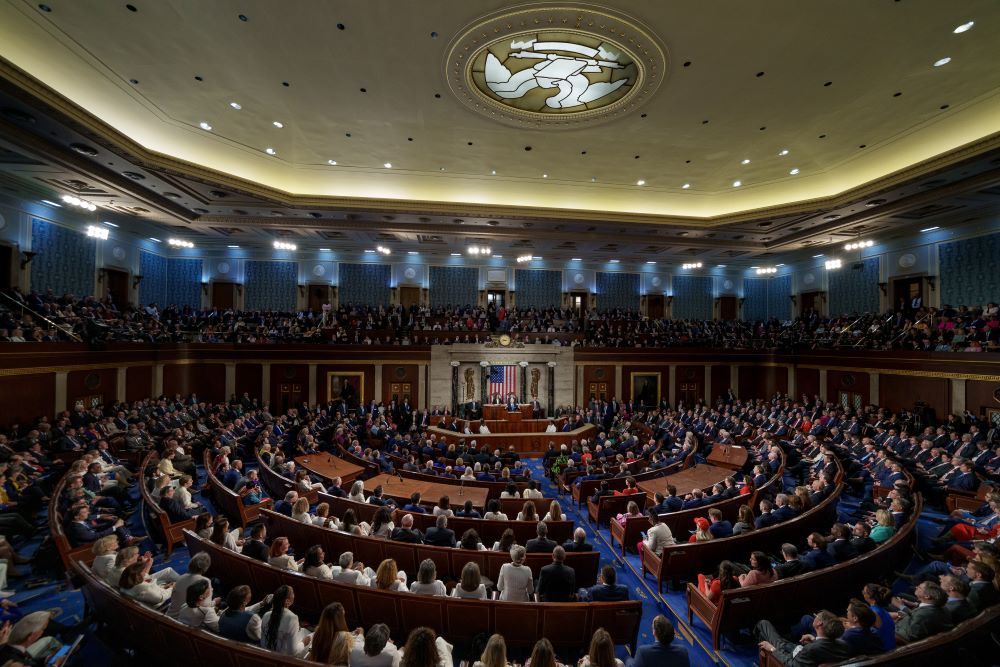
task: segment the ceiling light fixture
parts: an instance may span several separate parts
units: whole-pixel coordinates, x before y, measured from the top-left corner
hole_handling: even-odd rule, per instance
[[[265,148],[265,152],[269,155],[273,156],[276,155],[276,150],[271,147]]]
[[[227,248],[236,249],[241,247],[238,245],[227,245]]]
[[[727,265],[721,264],[720,264],[715,267],[717,268],[727,268]]]
[[[119,227],[120,226],[116,224],[109,221],[102,221],[102,224],[115,228]]]
[[[331,252],[331,249],[327,248],[322,248],[321,247],[320,252]]]
[[[741,162],[742,165],[746,165],[750,163],[750,159],[743,159]]]
[[[496,175],[496,170],[491,170],[491,175]]]
[[[690,183],[685,183],[681,186],[683,190],[684,189],[688,189],[692,186],[691,185]]]
[[[109,229],[92,225],[88,225],[86,228],[86,235],[89,237],[96,238],[102,240],[106,240],[109,235]]]
[[[921,229],[920,232],[925,233],[937,230],[941,227],[937,226],[932,226],[932,227]]]
[[[94,204],[71,195],[63,195],[61,198],[63,202],[92,212],[96,210],[97,206]]]
[[[207,131],[212,131],[212,127],[208,122],[204,121],[203,121],[199,123],[200,128]]]
[[[390,248],[383,246],[380,245],[376,247],[376,249],[380,254],[386,255],[390,255],[392,251],[391,250]]]
[[[528,262],[532,260],[532,256],[530,255],[521,255],[516,258],[516,262],[519,263],[523,263]]]
[[[460,257],[461,255],[461,253],[450,253],[450,256],[455,257]]]
[[[580,258],[571,258],[571,261],[582,261],[582,259]]]
[[[237,110],[241,110],[242,108],[241,104],[238,103],[234,101],[229,103],[229,105],[232,109]]]
[[[952,32],[956,34],[960,34],[968,31],[974,26],[975,22],[973,21],[969,21],[956,27]]]
[[[821,254],[816,254],[811,257],[815,258],[819,258],[824,257],[824,254],[820,253]]]
[[[492,252],[491,248],[487,246],[482,246],[472,245],[467,248],[467,253],[474,256],[482,255],[486,256],[490,256]]]
[[[825,261],[825,266],[826,270],[834,270],[842,268],[842,262],[839,258]]]
[[[785,156],[789,154],[789,150],[787,149],[783,149],[777,154],[780,156]]]
[[[740,187],[742,184],[743,183],[739,180],[737,180],[733,182],[732,186],[735,187]]]
[[[542,177],[543,178],[547,179],[548,178],[548,174],[543,174]]]
[[[646,181],[641,179],[636,182],[637,187],[638,186],[642,186],[645,185]]]
[[[389,162],[387,162],[383,164],[384,168],[389,169],[393,168],[392,167],[392,164]]]
[[[777,272],[777,268],[773,267],[762,267],[756,269],[756,274],[758,275],[773,274]]]
[[[417,251],[408,251],[407,254],[410,255],[417,255],[420,253]]]
[[[654,265],[658,263],[654,260],[649,260],[645,263],[648,265]]]
[[[688,263],[682,264],[681,268],[685,270],[694,269],[699,269],[703,266],[701,262],[695,263]]]
[[[168,244],[173,247],[184,248],[193,248],[194,246],[193,242],[186,241],[179,239],[173,238],[168,239]]]
[[[363,252],[367,254],[374,254],[376,251],[373,249],[365,249]]]
[[[951,57],[943,57],[934,62],[933,67],[940,67],[945,65],[951,62]]]
[[[791,175],[796,175],[800,172],[799,168],[794,168],[789,171],[790,176]]]
[[[293,243],[286,242],[280,241],[274,241],[273,244],[274,249],[278,250],[282,250],[293,251],[297,250],[297,245]]]
[[[161,243],[162,242],[160,239],[153,237],[149,237],[149,240],[157,243]]]
[[[42,202],[41,203],[51,206],[61,208],[61,204],[56,203],[49,200],[44,199],[40,201]]]
[[[844,250],[854,250],[866,248],[874,246],[874,241],[870,240],[865,240],[861,241],[849,243],[844,246]]]
[[[283,123],[282,123],[279,121],[273,121],[273,123],[272,123],[276,128],[281,129],[284,127]]]
[[[327,163],[332,166],[336,166],[338,161],[330,159],[332,160],[328,160]]]

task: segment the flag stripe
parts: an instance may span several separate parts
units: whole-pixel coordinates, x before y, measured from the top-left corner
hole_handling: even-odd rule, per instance
[[[491,396],[498,393],[505,399],[511,393],[517,393],[516,386],[516,371],[517,367],[512,365],[504,366],[492,366],[489,378],[489,392]]]

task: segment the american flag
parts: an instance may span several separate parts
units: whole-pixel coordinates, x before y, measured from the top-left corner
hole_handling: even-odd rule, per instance
[[[516,366],[510,365],[504,366],[492,366],[490,371],[489,382],[489,395],[500,394],[501,398],[505,400],[512,393],[516,393]]]

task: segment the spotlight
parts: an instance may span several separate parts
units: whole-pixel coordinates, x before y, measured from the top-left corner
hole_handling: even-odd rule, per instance
[[[279,241],[274,241],[273,244],[274,249],[281,250],[294,251],[298,249],[296,244]]]

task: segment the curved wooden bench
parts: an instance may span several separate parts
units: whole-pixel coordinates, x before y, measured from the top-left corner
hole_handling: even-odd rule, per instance
[[[817,506],[790,520],[761,529],[754,530],[729,537],[694,543],[684,542],[665,547],[661,558],[644,548],[640,555],[642,576],[649,572],[656,576],[658,588],[661,592],[664,579],[670,578],[673,586],[677,588],[681,580],[691,581],[696,579],[698,573],[713,570],[722,560],[747,558],[752,551],[759,550],[772,554],[785,542],[802,543],[810,532],[826,532],[835,520],[839,498],[844,487],[842,482]],[[683,540],[688,533],[689,528],[685,528],[678,536]],[[710,506],[700,508],[705,517]]]
[[[68,575],[73,571],[74,562],[83,561],[88,562],[92,559],[91,550],[91,545],[87,544],[75,547],[70,543],[64,529],[65,517],[58,511],[58,502],[66,483],[69,473],[63,475],[52,490],[48,506],[48,516],[50,536],[54,543]]]
[[[269,497],[260,503],[248,506],[244,504],[241,496],[224,485],[211,470],[211,458],[210,451],[206,449],[204,456],[204,466],[212,499],[219,513],[223,514],[233,522],[238,522],[244,530],[248,524],[257,520],[260,508],[272,506],[272,501]]]
[[[909,548],[923,504],[922,497],[917,494],[910,519],[894,536],[874,550],[855,559],[812,572],[766,584],[723,591],[717,605],[710,602],[694,583],[687,585],[688,623],[692,625],[695,615],[712,630],[714,649],[719,650],[722,636],[753,625],[765,618],[775,621],[798,619],[802,613],[810,613],[822,608],[838,613],[851,597],[857,596],[865,584],[892,570],[909,555]]]
[[[648,498],[647,494],[641,492],[636,494],[601,497],[596,505],[590,498],[587,502],[588,510],[588,519],[599,526],[610,522],[611,518],[625,512],[630,501],[636,502],[639,507],[640,511],[644,509]]]
[[[286,536],[300,558],[311,545],[320,544],[329,558],[335,561],[344,551],[351,551],[356,559],[375,569],[384,558],[393,558],[400,569],[413,576],[422,560],[429,558],[435,562],[439,576],[459,580],[465,563],[472,561],[478,564],[483,575],[496,582],[503,564],[511,561],[508,552],[477,551],[455,548],[397,542],[376,537],[358,536],[297,521],[272,511],[264,509],[259,512],[270,536]],[[599,566],[600,552],[567,552],[565,563],[576,571],[577,587],[588,587],[595,584]],[[541,568],[552,563],[552,556],[548,553],[528,553],[525,562],[536,576]]]
[[[321,580],[295,572],[278,569],[200,538],[186,530],[185,539],[191,554],[207,551],[212,557],[211,575],[220,579],[224,590],[240,584],[249,584],[257,600],[284,584],[294,587],[296,610],[308,619],[316,619],[326,604],[337,600],[344,605],[349,627],[369,627],[374,623],[385,623],[398,644],[416,627],[428,626],[452,643],[470,642],[481,633],[498,633],[503,635],[509,647],[530,648],[539,638],[546,637],[557,647],[576,651],[593,632],[602,627],[610,633],[614,643],[635,648],[642,612],[641,601],[570,603],[527,603],[420,596]]]
[[[583,480],[578,484],[572,483],[571,488],[571,496],[578,506],[582,507],[599,487],[603,481],[607,481],[610,490],[620,490],[625,488],[626,477],[616,477],[599,480]],[[632,475],[636,482],[644,481],[669,475],[691,466],[697,451],[697,446],[683,461],[677,462],[664,467]],[[660,450],[659,446],[656,451]]]
[[[152,448],[141,463],[139,484],[141,497],[145,504],[147,516],[160,527],[163,536],[167,558],[172,554],[174,544],[180,544],[183,540],[183,529],[194,529],[196,519],[192,518],[176,523],[172,523],[168,514],[153,499],[146,483],[145,472],[152,463],[154,458],[158,458],[157,452]]]
[[[294,482],[279,474],[264,463],[260,456],[259,449],[255,453],[259,478],[264,489],[271,498],[276,501],[283,498],[290,491],[294,490],[298,492],[300,497],[306,497],[312,506],[318,502],[318,492],[315,490],[311,490],[307,493],[301,492],[296,486]]]
[[[282,667],[316,667],[317,663],[272,652],[252,644],[229,640],[200,629],[195,629],[120,594],[91,572],[87,566],[77,563],[74,570],[83,581],[82,592],[87,606],[122,648],[134,649],[141,656],[155,657],[164,664],[182,665],[187,664],[203,664],[215,667],[262,667],[275,665]]]

